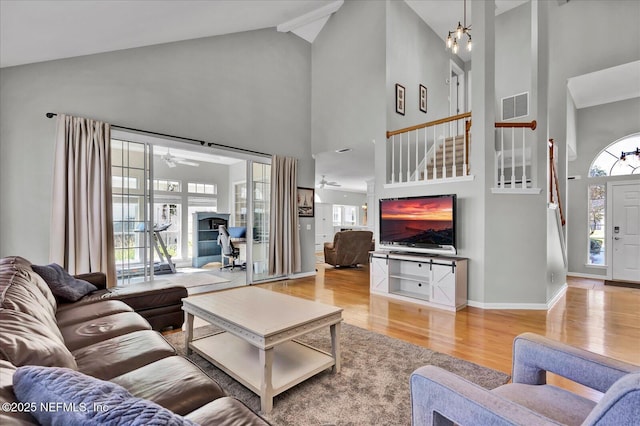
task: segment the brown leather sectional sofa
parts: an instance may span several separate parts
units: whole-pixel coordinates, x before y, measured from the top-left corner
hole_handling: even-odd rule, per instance
[[[173,347],[140,315],[123,301],[98,298],[90,303],[86,301],[59,306],[46,283],[32,270],[30,262],[20,257],[0,258],[0,407],[19,407],[12,386],[12,376],[17,367],[31,365],[71,368],[87,375],[119,384],[134,396],[152,401],[196,423],[204,425],[268,425],[268,423],[239,401],[226,395],[219,385],[188,359],[177,355]],[[0,425],[38,424],[36,419],[26,412],[0,409]]]

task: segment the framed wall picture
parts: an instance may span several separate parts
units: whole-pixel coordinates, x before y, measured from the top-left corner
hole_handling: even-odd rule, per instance
[[[419,87],[419,108],[421,112],[427,113],[427,89],[424,85],[420,84]]]
[[[402,115],[405,115],[405,106],[406,102],[405,95],[405,87],[399,84],[395,84],[396,90],[396,112]]]
[[[298,217],[314,217],[314,188],[297,187],[297,201]]]

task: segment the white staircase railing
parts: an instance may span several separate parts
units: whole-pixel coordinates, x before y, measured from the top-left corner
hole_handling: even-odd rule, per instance
[[[495,184],[493,190],[495,192],[508,192],[518,189],[528,189],[531,176],[527,176],[527,166],[531,167],[532,161],[532,151],[530,147],[527,147],[526,129],[536,130],[537,122],[534,120],[530,122],[495,122],[496,138],[498,147],[496,151],[496,169]]]
[[[395,184],[402,183],[438,181],[469,176],[469,153],[471,116],[469,112],[402,129],[387,132],[388,150],[390,161],[390,172],[387,179],[387,183]]]

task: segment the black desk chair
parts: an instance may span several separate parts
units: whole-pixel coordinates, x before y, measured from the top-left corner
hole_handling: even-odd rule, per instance
[[[236,248],[231,240],[231,238],[227,229],[225,225],[219,225],[218,230],[218,243],[221,247],[222,263],[221,270],[225,268],[229,268],[232,270],[237,266],[236,262],[239,256],[239,248]],[[228,259],[228,263],[225,265],[224,258]]]

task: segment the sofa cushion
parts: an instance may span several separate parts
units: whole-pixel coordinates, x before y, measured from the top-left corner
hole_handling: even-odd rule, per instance
[[[177,354],[174,349],[157,331],[143,330],[116,337],[73,351],[78,365],[78,370],[84,373],[104,380],[108,380],[126,373],[163,358]]]
[[[268,422],[256,414],[240,401],[232,397],[223,397],[215,400],[185,416],[188,419],[196,423],[204,425],[229,426],[235,426],[239,425],[248,426],[270,426]]]
[[[68,349],[72,351],[87,346],[118,336],[141,330],[150,330],[151,328],[147,321],[139,315],[133,312],[122,312],[60,327],[65,343]]]
[[[97,291],[97,287],[86,281],[75,278],[72,276],[58,264],[53,263],[45,266],[32,265],[32,269],[44,279],[51,289],[53,294],[63,300],[74,302],[93,291]]]
[[[77,365],[73,355],[69,351],[56,333],[32,316],[22,312],[1,308],[0,313],[0,354],[2,358],[9,361],[16,366],[29,365],[53,366],[68,367],[76,370]]]
[[[197,366],[185,358],[178,356],[171,356],[149,364],[125,374],[110,380],[124,387],[134,396],[150,400],[178,414],[184,415],[206,404],[212,400],[225,396],[223,389]]]
[[[492,392],[527,408],[546,417],[554,420],[564,425],[581,425],[585,419],[595,406],[595,402],[563,389],[550,385],[531,385],[519,383],[511,383],[499,387],[492,390]]]
[[[18,405],[18,401],[14,394],[12,380],[16,367],[7,361],[0,360],[0,407],[4,407],[0,411],[0,425],[6,426],[19,425],[38,425],[37,420],[29,414],[31,406],[26,406]],[[6,406],[3,404],[11,404]]]
[[[92,424],[163,425],[195,425],[192,422],[152,402],[132,396],[127,390],[116,384],[91,377],[70,369],[33,366],[27,366],[16,369],[13,378],[15,396],[22,402],[31,404],[35,403],[38,408],[32,414],[41,424],[72,424],[85,425]],[[55,409],[40,410],[40,406],[55,407]]]
[[[78,306],[73,306],[73,304],[66,309],[56,312],[56,318],[58,326],[61,327],[103,317],[109,315],[124,312],[133,312],[133,309],[121,301],[113,300],[106,300],[90,304],[82,304]]]

